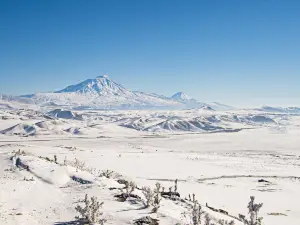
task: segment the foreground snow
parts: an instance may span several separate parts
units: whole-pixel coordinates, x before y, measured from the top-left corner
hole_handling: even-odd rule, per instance
[[[300,166],[299,117],[294,116],[263,114],[255,114],[247,112],[238,112],[235,117],[227,117],[231,114],[200,111],[147,112],[129,111],[125,113],[115,112],[85,113],[83,121],[78,120],[50,119],[42,113],[25,111],[1,111],[0,130],[4,132],[0,136],[0,224],[64,224],[75,220],[76,212],[75,207],[85,195],[94,196],[104,202],[103,211],[108,224],[133,224],[134,220],[148,215],[159,220],[161,224],[187,224],[182,213],[190,211],[187,203],[163,199],[158,214],[152,214],[150,209],[142,209],[141,201],[134,204],[130,201],[120,202],[114,197],[124,185],[118,183],[119,176],[109,178],[99,177],[92,172],[64,165],[64,160],[72,161],[76,158],[85,163],[90,168],[101,170],[112,170],[121,175],[122,179],[134,181],[138,187],[147,186],[153,187],[158,181],[167,189],[174,184],[174,180],[178,179],[178,190],[184,200],[194,193],[204,211],[213,218],[231,220],[229,216],[215,212],[206,207],[206,202],[210,207],[223,210],[234,216],[247,213],[247,205],[250,196],[255,196],[257,202],[264,203],[260,215],[264,217],[263,225],[300,224],[300,204],[297,200],[300,196]],[[162,119],[161,114],[190,122],[192,118],[201,116],[218,119],[220,127],[239,128],[240,132],[178,132],[162,130],[154,133],[141,129],[129,128],[123,125],[136,121],[136,117],[149,119],[142,120],[140,126],[149,127],[158,119]],[[23,163],[29,166],[30,170],[13,168],[12,152],[20,150],[27,154],[19,156]],[[29,135],[25,135],[26,131],[24,124],[31,126]],[[71,178],[77,177],[87,182],[82,184]],[[55,154],[58,159],[58,164],[52,162]],[[134,194],[143,196],[139,190],[135,190]],[[236,224],[243,224],[236,219]]]

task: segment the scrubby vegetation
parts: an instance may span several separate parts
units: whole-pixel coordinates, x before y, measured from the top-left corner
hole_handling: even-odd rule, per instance
[[[164,187],[160,183],[156,183],[154,188],[148,187],[139,188],[133,181],[128,181],[123,178],[121,179],[116,179],[116,173],[114,171],[106,170],[96,170],[98,169],[88,167],[85,163],[75,158],[75,161],[70,161],[64,160],[64,164],[57,163],[57,156],[55,155],[53,160],[48,160],[62,166],[71,166],[79,170],[88,172],[95,176],[95,179],[102,177],[101,180],[114,179],[120,184],[125,186],[121,188],[120,187],[109,190],[117,190],[120,194],[114,196],[122,202],[128,201],[131,204],[143,204],[145,209],[150,208],[152,213],[157,213],[161,206],[162,198],[174,201],[175,205],[180,205],[188,209],[182,214],[185,221],[182,225],[233,225],[235,224],[234,220],[228,221],[230,220],[219,219],[212,216],[207,212],[210,210],[240,221],[246,225],[262,225],[262,217],[259,217],[259,211],[263,205],[262,203],[256,204],[252,195],[247,207],[248,207],[249,218],[241,214],[237,217],[231,215],[226,211],[208,206],[208,204],[202,206],[196,199],[195,193],[189,194],[188,198],[182,199],[178,191],[178,180],[174,180],[174,186],[169,187],[169,191],[166,192]],[[106,221],[101,210],[104,203],[98,201],[97,197],[93,197],[89,198],[86,194],[84,200],[74,208],[80,214],[75,218],[84,224],[98,224],[103,225]],[[149,224],[159,224],[159,220],[147,216],[133,222],[136,224],[144,224],[145,221],[153,221]],[[72,179],[77,181],[82,184],[92,184],[92,182],[86,182],[80,177],[73,176]],[[25,155],[25,152],[18,151],[13,154],[16,156]],[[34,181],[34,179],[28,179],[24,178],[24,181]],[[39,156],[38,158],[44,160],[48,158]]]
[[[81,215],[75,218],[77,219],[84,223],[93,224],[98,223],[96,224],[105,225],[103,224],[107,221],[103,218],[103,214],[100,210],[102,207],[104,203],[103,202],[99,203],[96,197],[92,197],[89,199],[87,193],[85,196],[84,202],[83,200],[84,205],[83,207],[79,205],[78,204],[75,208],[75,210]]]
[[[262,225],[262,222],[263,218],[258,216],[260,210],[263,205],[263,203],[260,203],[258,204],[254,202],[255,198],[256,197],[252,196],[250,198],[250,202],[248,204],[248,209],[249,219],[248,219],[243,215],[240,214],[239,217],[244,224],[247,225]]]

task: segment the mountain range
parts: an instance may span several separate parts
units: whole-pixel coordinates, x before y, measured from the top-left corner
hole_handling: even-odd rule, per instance
[[[221,109],[225,110],[232,109],[232,107],[216,103],[206,103],[200,102],[188,96],[183,92],[179,92],[170,97],[168,97],[156,94],[136,91],[132,91],[113,81],[107,75],[99,76],[93,79],[88,79],[75,85],[71,85],[61,90],[47,93],[39,93],[20,96],[27,99],[42,107],[45,106],[54,106],[75,109],[186,109],[208,107],[215,109]]]

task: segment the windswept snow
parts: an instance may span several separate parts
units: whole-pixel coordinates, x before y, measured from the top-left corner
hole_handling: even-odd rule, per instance
[[[239,214],[247,215],[247,205],[250,196],[256,196],[256,202],[264,204],[260,212],[264,225],[298,225],[300,218],[300,203],[294,199],[300,198],[300,156],[299,151],[300,115],[283,112],[268,112],[260,110],[243,110],[217,111],[205,106],[201,108],[184,110],[112,110],[73,110],[59,109],[56,105],[51,114],[48,110],[38,111],[30,109],[7,108],[0,110],[0,224],[12,225],[16,224],[29,225],[59,225],[75,223],[76,210],[75,206],[81,203],[85,195],[95,196],[104,204],[102,210],[107,221],[110,225],[130,224],[144,216],[150,216],[165,225],[188,224],[189,218],[183,217],[191,212],[191,203],[188,196],[194,193],[204,212],[212,218],[215,224],[221,219],[228,221],[234,220],[236,225],[243,225],[237,218]],[[158,213],[151,213],[151,208],[144,208],[142,201],[144,197],[140,188],[144,186],[154,187],[158,181],[167,191],[173,184],[178,178],[178,191],[181,197],[175,201],[163,197]],[[123,181],[134,181],[138,188],[131,193],[139,198],[120,199],[115,197],[125,191]],[[98,176],[113,171],[111,177]],[[19,168],[14,167],[19,157]]]
[[[4,130],[0,131],[0,134],[11,135],[17,135],[24,136],[35,135],[36,133],[36,127],[33,125],[29,125],[24,123],[22,124],[18,124],[14,126]]]

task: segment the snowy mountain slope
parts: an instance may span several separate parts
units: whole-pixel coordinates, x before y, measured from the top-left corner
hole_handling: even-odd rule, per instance
[[[206,106],[215,109],[226,109],[231,108],[224,105],[213,103],[212,105],[198,101],[181,92],[176,93],[171,97],[166,97],[161,95],[136,91],[132,91],[113,81],[107,75],[99,76],[94,79],[88,79],[80,83],[73,85],[71,85],[61,90],[50,93],[39,93],[21,96],[26,98],[42,107],[55,107],[57,108],[62,107],[72,109],[148,109],[182,109],[201,108]]]
[[[223,104],[216,102],[211,102],[207,104],[211,105],[209,106],[215,110],[227,111],[236,109],[235,107],[224,104]]]
[[[182,92],[178,92],[176,93],[172,96],[171,95],[171,99],[173,99],[177,101],[182,101],[191,100],[193,99],[184,93]]]
[[[262,111],[270,113],[285,113],[300,114],[300,107],[285,107],[287,108],[281,107],[274,107],[268,106],[264,106],[255,110]]]
[[[47,115],[54,118],[72,119],[79,120],[83,120],[83,119],[82,115],[80,115],[71,111],[67,111],[59,109],[55,109],[55,110],[48,112]]]
[[[185,105],[185,108],[201,108],[205,106],[210,106],[209,104],[197,101],[197,100],[190,97],[186,94],[182,92],[177,92],[179,93],[175,93],[172,97],[171,95],[170,99],[174,99],[173,100],[181,103]]]
[[[110,78],[106,75],[102,76],[98,76],[97,78],[93,79],[88,79],[78,84],[69,86],[62,90],[55,92],[56,93],[70,93],[74,92],[79,93],[86,93],[104,96],[109,96],[113,95],[114,96],[119,96],[130,95],[133,93],[122,86],[109,79]]]
[[[39,93],[26,96],[32,99],[36,104],[43,105],[67,106],[71,108],[84,109],[133,109],[156,108],[181,108],[185,106],[181,103],[177,102],[170,99],[164,98],[154,94],[149,94],[141,92],[134,92],[127,89],[111,80],[108,76],[104,75],[105,76],[100,76],[94,79],[88,79],[78,84],[69,86],[62,90],[52,93]]]
[[[183,103],[186,107],[187,108],[191,109],[192,108],[201,108],[206,107],[210,108],[214,110],[219,110],[223,111],[234,110],[235,108],[231,106],[223,104],[216,102],[211,102],[207,103],[201,102],[193,98],[182,92],[178,92],[169,98],[172,99],[178,102]]]

